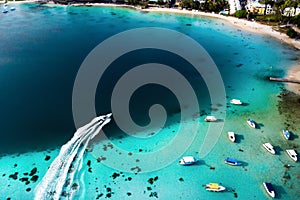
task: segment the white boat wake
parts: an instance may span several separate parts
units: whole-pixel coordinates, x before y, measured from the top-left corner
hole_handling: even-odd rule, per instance
[[[63,196],[67,199],[72,199],[74,194],[79,188],[79,184],[74,182],[74,178],[79,172],[82,166],[83,156],[86,148],[90,140],[91,140],[99,133],[103,126],[110,122],[112,113],[94,118],[91,122],[80,128],[74,133],[74,135],[70,141],[64,145],[62,147],[59,154],[52,163],[45,175],[41,181],[35,189],[35,200],[58,200]]]

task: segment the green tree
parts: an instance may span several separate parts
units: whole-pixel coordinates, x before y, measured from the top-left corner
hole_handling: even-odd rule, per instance
[[[295,16],[293,23],[294,24],[298,27],[300,27],[300,15],[298,14],[299,15]]]
[[[247,11],[243,10],[239,10],[235,12],[234,15],[235,17],[240,18],[247,18],[247,14],[248,16]]]
[[[290,28],[288,28],[288,31],[287,29],[286,34],[291,38],[296,38],[298,34],[297,33],[294,29]]]
[[[182,0],[181,3],[181,7],[186,8],[192,8],[193,4],[193,0]]]

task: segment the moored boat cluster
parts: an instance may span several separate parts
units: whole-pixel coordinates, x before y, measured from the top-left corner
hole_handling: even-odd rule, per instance
[[[205,185],[205,189],[208,191],[219,192],[226,191],[226,187],[216,183],[209,183]],[[180,160],[180,164],[183,165],[192,165],[200,161],[196,158],[192,156],[185,156]],[[270,197],[275,198],[275,190],[271,182],[263,182],[262,184],[264,188]],[[243,163],[234,158],[227,157],[224,161],[226,164],[234,166],[239,166]],[[268,142],[262,144],[263,147],[269,152],[275,156],[276,152],[272,144]],[[298,156],[295,150],[293,149],[287,149],[286,152],[289,157],[294,161],[297,162],[298,158],[296,157]],[[246,121],[249,126],[255,129],[259,127],[258,126],[256,122],[252,119],[247,119]],[[232,131],[228,131],[230,132],[227,132],[229,140],[234,143],[236,139],[235,134],[236,133]],[[282,130],[282,134],[286,140],[289,140],[291,136],[291,133],[287,130]],[[219,120],[214,116],[207,116],[205,119],[206,122],[216,122]],[[232,99],[229,103],[237,105],[241,105],[243,104],[240,100],[236,99]]]

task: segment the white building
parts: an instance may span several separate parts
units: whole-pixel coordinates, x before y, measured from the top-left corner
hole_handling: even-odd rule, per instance
[[[228,0],[229,6],[229,14],[233,14],[237,11],[242,9],[241,7],[240,0]]]
[[[271,6],[272,5],[267,4],[267,8],[264,4],[259,3],[258,0],[247,0],[247,5],[245,7],[247,11],[248,12],[257,13],[262,15],[265,14],[273,14],[274,12],[274,11]]]
[[[291,17],[298,16],[296,15],[300,14],[300,7],[295,8],[293,7],[288,7],[283,10],[283,14],[282,15],[284,16]]]

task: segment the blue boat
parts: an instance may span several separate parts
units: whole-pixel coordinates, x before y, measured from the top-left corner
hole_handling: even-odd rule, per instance
[[[237,160],[236,159],[227,157],[224,161],[226,164],[233,165],[235,166],[240,165],[240,162]]]
[[[287,130],[283,130],[282,132],[284,137],[285,137],[288,141],[291,135],[289,131]]]
[[[256,128],[256,124],[254,120],[250,119],[248,119],[247,122],[250,127],[255,128]]]
[[[263,182],[263,185],[267,193],[273,198],[275,198],[275,192],[274,188],[272,184],[267,182]]]
[[[7,9],[3,9],[2,13],[8,13],[8,10]]]

